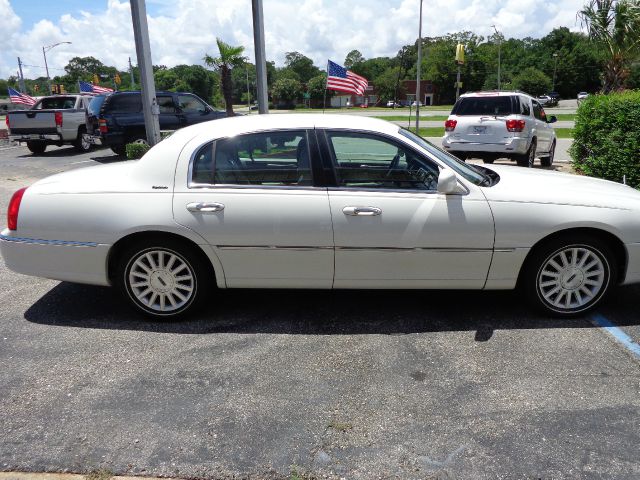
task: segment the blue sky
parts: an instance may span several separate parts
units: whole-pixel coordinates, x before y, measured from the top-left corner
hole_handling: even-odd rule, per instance
[[[76,56],[93,56],[105,64],[124,69],[130,56],[135,64],[135,56],[129,0],[0,0],[0,16],[3,20],[3,47],[0,51],[0,79],[16,74],[18,56],[28,66],[23,70],[27,79],[44,75],[42,47],[69,41],[47,52],[47,61],[53,74],[60,72],[70,59]],[[313,59],[316,65],[323,66],[329,58],[341,64],[349,51],[356,48],[367,58],[382,56],[394,56],[403,45],[414,43],[417,36],[419,0],[263,0],[267,59],[283,65],[286,52],[297,51]],[[153,62],[158,65],[201,64],[205,54],[216,55],[216,37],[230,44],[244,46],[248,58],[253,59],[252,13],[250,0],[146,0]],[[577,31],[576,12],[585,4],[583,0],[424,0],[423,36],[434,36],[468,30],[485,37],[493,33],[493,24],[508,38],[541,37],[560,25]]]

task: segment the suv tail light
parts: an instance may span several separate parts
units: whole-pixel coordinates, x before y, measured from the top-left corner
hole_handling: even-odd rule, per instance
[[[10,121],[9,119],[10,117],[8,113],[5,118],[5,123],[8,131],[9,129],[10,131]]]
[[[18,216],[19,211],[22,198],[27,188],[28,187],[24,187],[14,193],[10,201],[7,214],[8,226],[9,230],[17,230]]]
[[[454,131],[457,124],[457,120],[446,120],[445,123],[445,131],[452,132],[450,131]]]
[[[506,120],[506,126],[508,131],[511,132],[522,132],[524,129],[525,125],[525,121],[523,120],[516,120],[512,119],[510,120]]]
[[[98,121],[99,129],[100,133],[108,133],[107,121],[104,119],[99,119]]]
[[[63,117],[62,112],[57,111],[57,112],[54,113],[55,123],[57,127],[62,127],[63,123]]]

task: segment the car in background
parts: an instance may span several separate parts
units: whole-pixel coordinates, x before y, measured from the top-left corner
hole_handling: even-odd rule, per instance
[[[122,91],[96,96],[89,105],[86,119],[87,131],[91,134],[93,143],[100,143],[109,147],[117,154],[124,155],[126,143],[145,142],[147,137],[142,109],[142,99],[139,91]],[[164,131],[173,131],[189,125],[226,117],[226,112],[216,110],[194,94],[183,92],[157,92],[156,96],[158,103],[160,129]]]
[[[85,112],[92,98],[89,94],[66,94],[41,97],[29,110],[10,110],[5,118],[10,140],[16,142],[24,142],[29,150],[34,154],[43,154],[49,145],[60,146],[70,144],[79,152],[86,152],[90,150],[92,145],[87,136],[87,131],[85,125]]]
[[[39,181],[14,193],[8,205],[8,227],[0,233],[0,254],[8,268],[19,273],[67,281],[116,287],[135,309],[161,320],[186,314],[200,306],[216,307],[225,288],[406,289],[504,290],[520,287],[522,296],[548,314],[560,317],[576,316],[596,307],[615,285],[640,283],[640,192],[628,186],[603,180],[550,171],[466,164],[405,129],[384,120],[346,115],[293,114],[289,115],[255,115],[218,120],[181,129],[149,150],[142,159],[71,170]]]
[[[579,104],[589,96],[589,94],[590,93],[582,91],[584,92],[579,92],[577,95],[577,103]]]
[[[548,117],[538,100],[522,92],[492,91],[469,93],[462,95],[455,104],[445,124],[445,132],[442,143],[444,149],[460,158],[480,158],[486,163],[492,163],[498,158],[508,158],[516,161],[519,166],[533,167],[535,158],[540,158],[542,166],[550,166],[553,162],[556,144],[556,134],[551,124],[557,121],[555,116]]]
[[[558,104],[558,99],[553,97],[548,94],[544,95],[540,95],[537,99],[540,104],[544,106],[551,107],[557,106]]]
[[[398,102],[392,101],[394,100],[390,100],[386,103],[386,107],[391,108],[398,108],[403,106]]]

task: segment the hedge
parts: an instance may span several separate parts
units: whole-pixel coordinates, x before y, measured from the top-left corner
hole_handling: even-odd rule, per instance
[[[574,132],[574,141],[570,151],[574,168],[577,172],[592,176],[620,182],[626,177],[626,183],[635,188],[640,189],[640,90],[618,93],[590,96],[582,102],[577,111]]]
[[[149,144],[143,143],[130,143],[125,146],[126,151],[126,155],[128,159],[138,159],[142,157],[150,148]]]

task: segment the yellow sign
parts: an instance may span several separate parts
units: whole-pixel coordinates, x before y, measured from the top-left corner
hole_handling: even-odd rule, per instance
[[[96,85],[99,83],[99,78],[97,74],[94,74],[93,77],[93,84]]]
[[[464,45],[460,44],[457,44],[456,50],[455,61],[460,64],[464,64],[465,62],[465,58]]]
[[[114,79],[115,83],[119,85],[121,84],[121,78],[119,74],[120,73],[116,73]]]

